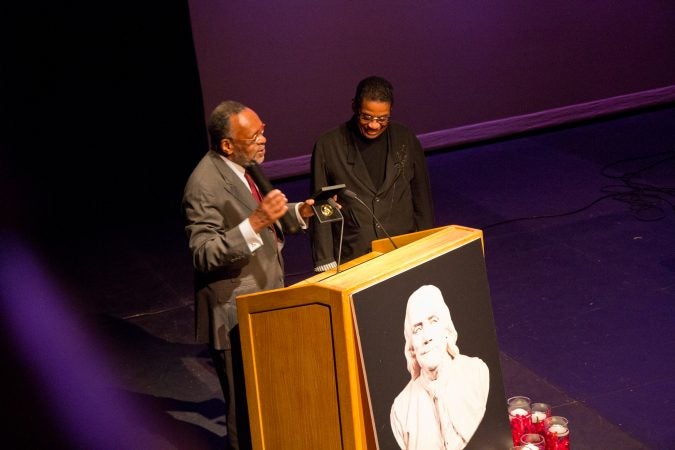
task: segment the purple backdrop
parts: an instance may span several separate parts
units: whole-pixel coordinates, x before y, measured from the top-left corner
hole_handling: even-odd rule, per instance
[[[550,2],[444,1],[308,1],[262,2],[188,0],[206,114],[223,98],[238,99],[256,109],[268,126],[269,162],[309,154],[317,135],[348,117],[354,88],[360,78],[377,73],[393,81],[396,96],[395,119],[409,125],[419,135],[675,85],[675,32],[675,2],[648,0],[620,0]]]

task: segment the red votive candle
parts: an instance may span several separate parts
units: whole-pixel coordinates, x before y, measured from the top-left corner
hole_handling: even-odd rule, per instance
[[[532,425],[530,400],[528,397],[520,396],[510,397],[507,401],[509,418],[513,443],[514,446],[522,445],[520,439],[525,434],[532,432]]]
[[[543,403],[532,403],[531,407],[532,425],[532,432],[537,434],[544,435],[544,420],[551,416],[551,408],[549,404]]]
[[[568,422],[566,418],[558,416],[552,416],[544,420],[544,435],[546,443],[546,450],[569,450],[570,446],[570,434]]]
[[[528,433],[521,436],[521,444],[524,445],[527,450],[545,450],[545,439],[543,435],[532,433]]]

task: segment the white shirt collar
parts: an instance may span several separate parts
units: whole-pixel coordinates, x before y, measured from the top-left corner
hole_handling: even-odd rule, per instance
[[[220,153],[218,154],[225,162],[237,175],[248,189],[250,190],[249,185],[245,177],[245,168],[238,164],[232,161]]]

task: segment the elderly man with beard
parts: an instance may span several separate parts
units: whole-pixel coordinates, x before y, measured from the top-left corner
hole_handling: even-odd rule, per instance
[[[192,172],[184,188],[183,207],[186,219],[186,229],[194,267],[196,341],[207,344],[222,388],[227,411],[227,433],[228,449],[246,449],[251,447],[236,305],[236,296],[284,287],[283,259],[281,253],[284,243],[284,231],[279,221],[288,211],[290,223],[306,229],[305,219],[313,215],[311,198],[301,203],[289,203],[284,193],[275,188],[263,196],[245,167],[251,162],[262,163],[266,154],[265,125],[255,111],[236,101],[225,101],[218,105],[211,114],[208,125],[210,148]]]

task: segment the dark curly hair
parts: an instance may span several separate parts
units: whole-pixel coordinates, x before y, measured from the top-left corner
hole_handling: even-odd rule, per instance
[[[239,102],[228,100],[220,103],[213,111],[210,116],[208,123],[208,130],[210,141],[211,149],[218,152],[220,148],[220,142],[224,139],[230,137],[230,117],[239,113],[248,107]]]
[[[363,100],[372,100],[382,102],[389,102],[393,106],[394,102],[393,91],[393,87],[391,83],[382,77],[376,76],[370,76],[360,81],[357,86],[354,101],[355,108],[359,108],[362,104]]]

